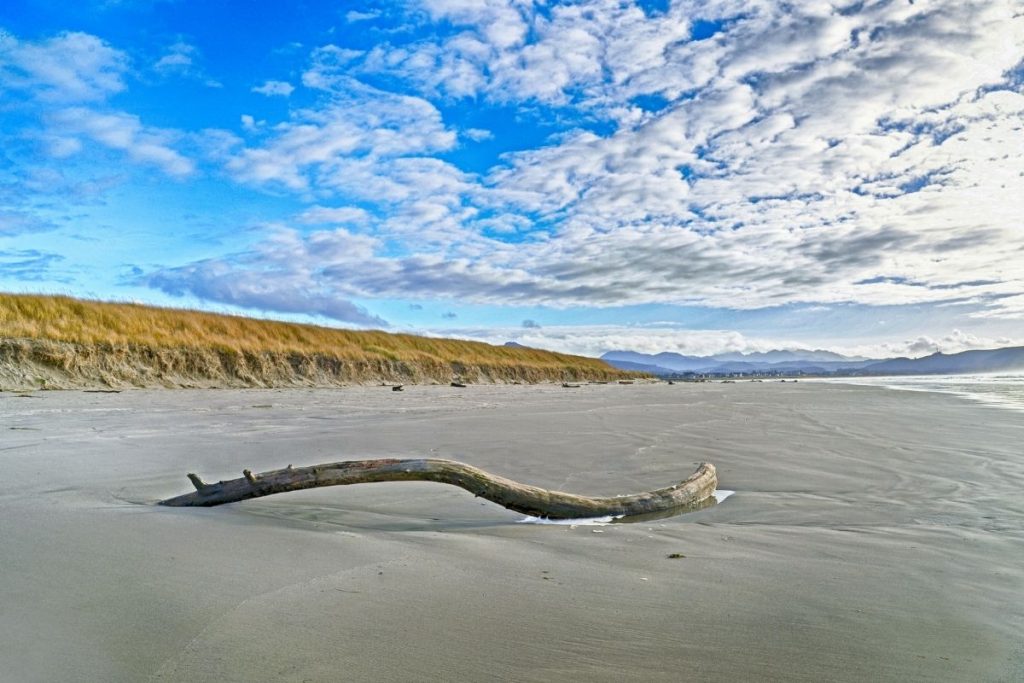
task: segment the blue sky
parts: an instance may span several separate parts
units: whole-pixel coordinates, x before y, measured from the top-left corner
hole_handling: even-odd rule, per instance
[[[532,2],[528,0],[409,0],[405,2],[186,2],[182,0],[85,0],[75,4],[8,0],[0,10],[0,290],[140,301],[327,324],[524,343],[593,355],[615,348],[706,353],[799,346],[881,356],[1024,343],[1024,19],[1015,0],[876,2]]]

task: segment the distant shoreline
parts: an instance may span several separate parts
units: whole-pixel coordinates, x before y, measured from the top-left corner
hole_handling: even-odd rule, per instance
[[[801,377],[867,377],[917,375],[975,374],[999,372],[1024,372],[1024,346],[986,349],[975,349],[949,354],[939,352],[919,358],[866,359],[846,357],[827,351],[806,351],[784,350],[749,356],[739,361],[726,357],[708,356],[688,356],[667,352],[654,355],[625,351],[606,352],[601,358],[619,369],[646,372],[665,379],[681,380],[730,378],[734,379],[757,378],[763,379]]]
[[[1006,409],[1024,411],[1024,372],[1013,373],[1000,372],[996,373],[909,375],[872,376],[868,377],[834,377],[806,378],[809,383],[832,384],[951,395],[974,402]]]

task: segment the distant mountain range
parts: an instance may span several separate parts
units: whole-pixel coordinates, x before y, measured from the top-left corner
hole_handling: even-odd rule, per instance
[[[953,374],[1024,371],[1024,346],[989,350],[975,350],[952,354],[937,353],[923,358],[868,359],[857,357],[849,357],[823,350],[780,350],[747,354],[732,353],[709,356],[688,356],[669,352],[646,354],[630,351],[609,351],[600,358],[618,369],[646,372],[657,376],[710,375],[875,375],[912,374]]]

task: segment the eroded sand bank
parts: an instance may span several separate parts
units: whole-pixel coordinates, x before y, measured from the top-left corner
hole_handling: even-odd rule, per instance
[[[0,680],[22,681],[659,680],[1021,680],[1024,676],[1024,452],[1024,423],[1019,414],[946,396],[847,386],[739,383],[667,386],[503,387],[242,391],[39,392],[27,398],[0,392],[0,465],[5,476],[0,502]],[[150,503],[188,489],[188,470],[213,480],[286,465],[388,455],[456,458],[525,483],[603,496],[655,488],[687,476],[701,460],[717,464],[722,487],[738,492],[721,505],[682,517],[639,524],[580,527],[515,524],[521,517],[449,486],[405,483],[313,490],[212,509],[167,509]]]

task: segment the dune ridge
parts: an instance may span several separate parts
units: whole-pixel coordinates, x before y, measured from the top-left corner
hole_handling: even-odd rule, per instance
[[[499,347],[479,342],[425,337],[376,331],[357,331],[134,304],[87,301],[64,296],[0,294],[0,390],[137,386],[142,387],[319,387],[377,383],[448,383],[454,377],[472,383],[609,380],[636,375],[613,368],[601,360],[522,347]]]

